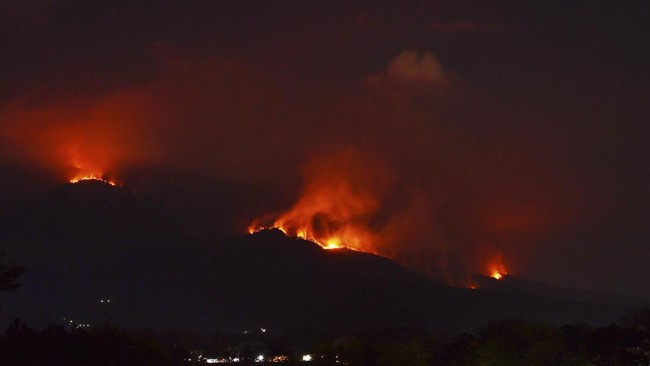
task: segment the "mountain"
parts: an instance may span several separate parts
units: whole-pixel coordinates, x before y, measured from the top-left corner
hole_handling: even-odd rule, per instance
[[[1,212],[0,234],[8,256],[28,268],[19,292],[4,297],[0,321],[7,324],[15,315],[39,327],[51,322],[94,324],[110,321],[129,328],[182,329],[209,334],[216,332],[239,332],[263,328],[278,332],[305,327],[331,332],[342,332],[399,327],[419,327],[457,332],[467,330],[498,318],[522,317],[528,320],[561,323],[580,321],[601,324],[613,321],[638,304],[589,302],[586,298],[563,297],[519,287],[514,290],[499,288],[517,281],[512,277],[502,284],[486,282],[483,289],[473,290],[442,285],[382,257],[350,250],[325,250],[312,242],[286,236],[278,230],[264,230],[251,235],[205,242],[194,237],[190,226],[172,215],[153,199],[98,182],[84,182],[65,186]]]
[[[604,292],[560,287],[530,281],[509,275],[505,275],[502,279],[498,280],[478,274],[474,274],[472,281],[485,290],[504,292],[524,293],[536,297],[552,298],[576,302],[612,306],[635,307],[645,307],[650,306],[650,300],[648,299]]]

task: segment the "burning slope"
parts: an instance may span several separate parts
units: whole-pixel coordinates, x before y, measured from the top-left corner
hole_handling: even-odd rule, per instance
[[[95,153],[83,158],[80,153],[79,155],[78,149],[71,149],[69,153],[70,157],[70,164],[75,168],[76,172],[69,180],[70,183],[76,183],[82,181],[91,180],[103,182],[116,187],[119,184],[114,180],[109,178],[104,172],[102,165],[110,165],[107,163],[101,164],[96,158],[98,152],[105,157],[111,155],[104,152],[100,147],[93,152]],[[104,150],[108,147],[104,146]]]
[[[301,198],[286,212],[279,215],[271,215],[253,222],[249,229],[250,233],[266,228],[276,228],[288,235],[310,240],[318,244],[325,249],[347,248],[377,254],[376,244],[378,239],[372,228],[371,220],[379,211],[383,193],[390,182],[390,177],[387,171],[370,162],[360,151],[348,149],[328,157],[317,159],[305,167],[306,187]],[[367,181],[374,181],[375,185],[366,185]]]
[[[104,177],[103,179],[101,175],[78,175],[68,181],[71,183],[78,183],[84,181],[95,181],[102,182],[108,184],[112,186],[116,186],[118,185],[115,181],[106,179]]]
[[[275,228],[290,236],[306,239],[316,243],[325,249],[346,248],[385,256],[451,284],[463,286],[471,286],[470,275],[476,272],[482,273],[495,279],[500,279],[507,273],[501,253],[492,248],[470,251],[461,254],[465,260],[454,265],[463,267],[449,270],[448,248],[433,240],[428,243],[426,255],[411,250],[404,246],[423,238],[433,238],[426,232],[431,231],[428,212],[407,209],[408,216],[389,205],[396,194],[393,174],[385,167],[367,154],[355,149],[345,149],[336,153],[314,157],[304,168],[305,188],[296,203],[285,212],[267,215],[252,222],[247,231],[252,234],[261,230]]]
[[[490,261],[487,268],[487,272],[488,276],[494,279],[499,280],[503,278],[503,276],[507,275],[508,273],[503,263],[503,259],[501,254],[499,256]]]
[[[23,99],[19,98],[0,104],[0,137],[2,143],[3,160],[15,164],[30,165],[50,171],[67,181],[72,183],[86,179],[102,180],[107,183],[117,185],[116,177],[129,167],[147,162],[157,161],[160,151],[150,143],[148,123],[152,117],[145,112],[153,109],[148,107],[148,99],[136,90],[98,97],[77,98],[69,97],[62,97],[43,103],[36,103],[28,98]]]

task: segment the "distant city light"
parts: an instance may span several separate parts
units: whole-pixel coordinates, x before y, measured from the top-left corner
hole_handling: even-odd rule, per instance
[[[78,323],[71,319],[65,318],[63,318],[64,322],[67,322],[69,326],[73,329],[86,328],[88,328],[92,325],[88,323]]]
[[[259,329],[261,330],[261,332],[265,333],[266,331],[266,329],[264,328]]]
[[[264,362],[264,356],[262,355],[258,355],[255,360],[255,362]]]
[[[228,361],[227,359],[223,358],[207,358],[206,361],[206,363],[212,364],[215,363],[227,363]]]
[[[301,360],[305,362],[308,362],[313,361],[313,356],[309,354],[305,354],[304,356],[303,354]]]

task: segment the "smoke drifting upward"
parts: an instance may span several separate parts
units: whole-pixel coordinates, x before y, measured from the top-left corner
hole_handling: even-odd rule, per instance
[[[266,226],[279,228],[289,235],[312,239],[327,249],[346,247],[376,254],[379,237],[372,223],[382,208],[382,203],[391,180],[389,173],[377,162],[355,149],[349,148],[336,152],[331,152],[324,156],[316,156],[304,166],[305,187],[298,201],[286,212],[276,217],[268,217],[253,223],[249,231],[255,231]]]
[[[197,58],[183,58],[169,45],[155,43],[151,48],[156,71],[151,79],[122,90],[76,96],[79,91],[63,89],[59,93],[37,90],[6,101],[0,105],[0,135],[3,162],[37,166],[54,172],[66,181],[78,175],[96,175],[121,180],[130,172],[153,167],[216,178],[231,182],[261,183],[278,185],[271,171],[276,170],[288,176],[289,169],[281,165],[283,148],[300,140],[295,136],[301,131],[275,119],[290,120],[285,114],[285,103],[279,98],[285,93],[270,82],[258,65],[239,59],[213,57]],[[272,132],[274,141],[268,139]]]
[[[486,241],[462,242],[467,238],[459,238],[455,241],[446,235],[444,224],[437,219],[442,208],[435,204],[431,194],[420,189],[415,191],[401,187],[396,182],[396,169],[389,168],[381,161],[374,158],[375,153],[348,147],[337,151],[321,152],[311,157],[303,167],[304,187],[296,203],[285,212],[270,214],[254,221],[249,228],[250,233],[266,228],[277,228],[289,235],[314,241],[326,249],[347,248],[386,256],[446,283],[464,286],[470,285],[471,275],[477,273],[493,276],[501,276],[507,272],[501,251]]]
[[[447,283],[468,286],[472,273],[478,272],[489,275],[506,273],[501,245],[485,238],[473,237],[468,227],[477,224],[468,217],[452,217],[447,206],[455,201],[448,187],[435,179],[442,167],[438,158],[429,154],[450,154],[449,147],[441,140],[450,133],[444,129],[444,109],[430,108],[446,101],[453,104],[454,80],[431,53],[420,55],[408,50],[392,60],[385,71],[367,77],[362,84],[367,93],[354,107],[354,111],[336,111],[337,121],[330,122],[331,130],[339,133],[329,139],[342,142],[343,147],[329,145],[310,157],[303,166],[304,187],[298,199],[287,211],[268,215],[254,221],[249,230],[254,231],[266,227],[276,227],[291,235],[314,240],[326,249],[344,247],[387,256]],[[458,225],[458,232],[452,234],[449,225]],[[429,101],[424,108],[420,105],[423,100]]]
[[[0,202],[12,202],[79,176],[102,176],[162,202],[165,211],[181,218],[202,243],[212,243],[215,238],[241,234],[256,217],[268,225],[279,219],[310,230],[317,237],[344,236],[348,244],[388,256],[446,282],[463,284],[471,271],[491,274],[500,262],[512,274],[548,283],[650,295],[648,252],[648,104],[647,40],[642,37],[648,22],[636,5],[597,7],[591,1],[564,8],[518,1],[516,9],[427,0],[406,8],[402,2],[292,2],[255,6],[245,2],[23,1],[0,1],[0,81]]]
[[[508,113],[496,114],[482,102],[430,52],[404,51],[388,62],[385,70],[369,75],[348,90],[295,90],[300,77],[272,65],[236,58],[186,56],[167,44],[156,43],[151,48],[157,71],[151,79],[125,89],[82,98],[69,92],[43,103],[34,98],[14,98],[1,105],[0,130],[4,161],[42,166],[55,172],[66,181],[83,174],[107,178],[126,184],[139,179],[133,172],[162,168],[172,183],[193,176],[212,182],[232,184],[227,192],[210,192],[209,183],[199,193],[191,182],[192,192],[168,191],[185,206],[192,202],[214,202],[208,206],[190,206],[186,212],[204,212],[203,216],[216,217],[209,226],[235,228],[244,220],[262,217],[252,226],[280,226],[289,234],[313,239],[326,247],[348,247],[387,256],[449,284],[466,285],[472,272],[490,275],[525,267],[526,254],[547,233],[566,224],[574,214],[563,203],[568,194],[550,169],[545,149],[523,133],[501,134],[495,119]],[[266,193],[252,200],[250,190]],[[298,172],[302,173],[304,186],[299,188]],[[488,123],[495,125],[486,132],[482,125]],[[238,212],[242,217],[226,214],[229,210]]]
[[[44,168],[58,173],[60,178],[65,181],[84,176],[91,176],[118,179],[121,170],[133,165],[145,162],[154,163],[159,157],[142,127],[143,113],[148,109],[145,102],[137,95],[130,93],[109,96],[99,101],[89,101],[81,99],[50,104],[34,105],[25,100],[12,100],[1,107],[0,133],[3,139],[3,156],[7,159]]]
[[[476,145],[478,136],[465,134],[463,128],[469,123],[482,123],[476,104],[466,104],[471,95],[454,75],[447,72],[432,54],[407,51],[396,56],[384,71],[369,76],[361,83],[366,93],[352,103],[347,101],[321,114],[330,117],[319,124],[329,127],[320,134],[323,141],[317,141],[317,154],[309,154],[302,168],[304,187],[290,209],[256,219],[249,229],[253,231],[265,227],[278,227],[290,235],[312,239],[325,248],[347,247],[387,256],[443,282],[458,285],[469,285],[472,273],[498,276],[526,265],[521,253],[533,250],[537,239],[545,233],[565,224],[572,214],[561,202],[565,193],[551,174],[534,161],[538,152],[531,147],[531,156],[508,160],[504,166],[497,156],[517,150],[507,139],[499,136],[485,146]]]

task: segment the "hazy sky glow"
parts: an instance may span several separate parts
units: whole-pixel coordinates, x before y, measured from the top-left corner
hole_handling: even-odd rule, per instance
[[[354,219],[377,237],[373,250],[453,283],[498,257],[513,274],[543,282],[650,296],[650,227],[650,177],[648,35],[641,2],[597,6],[592,2],[555,3],[519,2],[511,6],[489,6],[484,2],[387,2],[247,2],[204,1],[163,3],[151,1],[9,1],[0,6],[0,176],[3,203],[28,192],[68,181],[80,171],[103,175],[139,190],[158,193],[214,237],[242,233],[253,219],[287,210],[322,182],[347,184],[371,206],[355,211]]]

